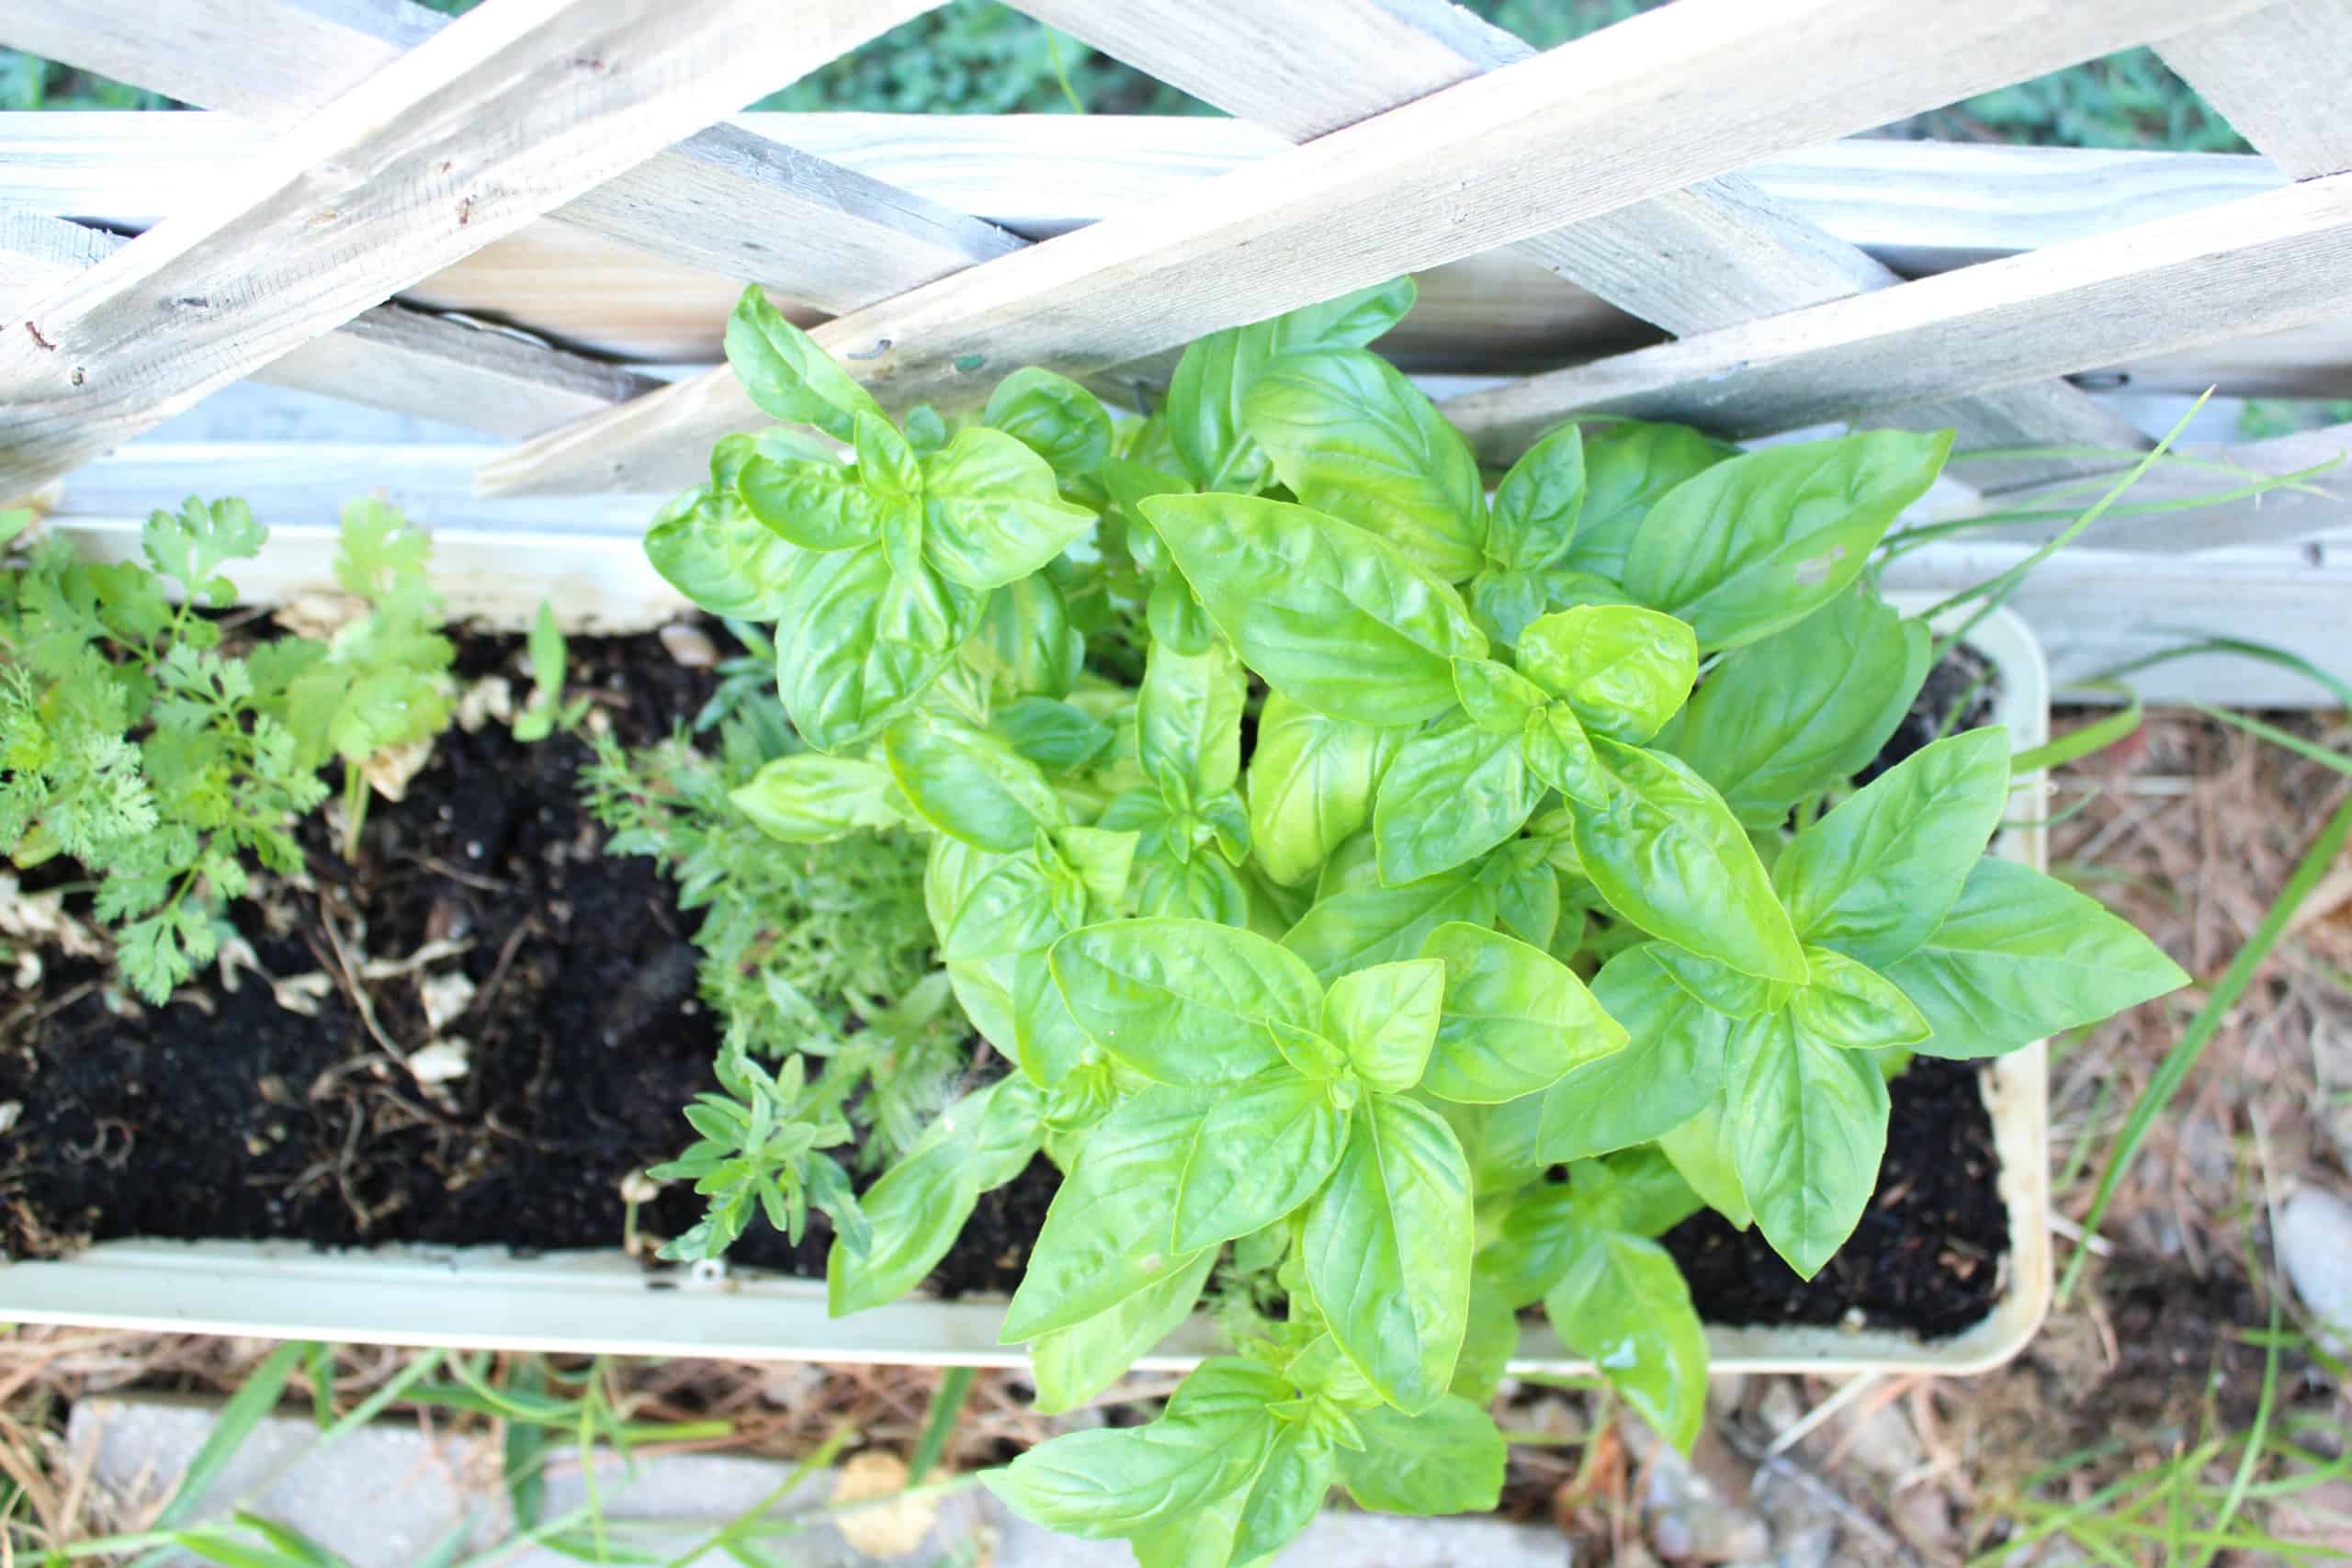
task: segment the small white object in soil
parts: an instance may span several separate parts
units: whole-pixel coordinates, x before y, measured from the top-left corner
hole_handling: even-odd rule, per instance
[[[461,693],[454,716],[456,723],[467,733],[478,732],[486,723],[493,720],[502,725],[511,725],[514,711],[513,684],[504,675],[492,674],[472,682]],[[446,818],[448,809],[445,807],[442,811]]]
[[[0,1134],[4,1134],[13,1130],[20,1118],[24,1108],[21,1100],[11,1100],[0,1102]]]
[[[2277,1243],[2280,1260],[2295,1290],[2322,1326],[2318,1338],[2331,1353],[2342,1356],[2352,1340],[2352,1205],[2335,1194],[2315,1187],[2306,1187],[2294,1193],[2284,1205],[2278,1221]]]
[[[413,1077],[422,1084],[437,1085],[464,1077],[469,1070],[469,1043],[460,1036],[449,1036],[431,1043],[408,1055],[406,1064]]]
[[[477,988],[473,981],[461,971],[427,976],[420,981],[420,997],[429,1027],[435,1034],[467,1010],[475,996]]]
[[[433,738],[427,737],[416,741],[379,750],[361,763],[361,773],[377,794],[388,801],[398,802],[403,799],[407,786],[429,761],[433,750]]]
[[[718,658],[718,651],[713,639],[700,627],[690,624],[673,623],[661,627],[658,633],[660,640],[675,662],[684,667],[696,669],[714,667]]]
[[[641,1205],[653,1201],[662,1191],[662,1184],[641,1169],[630,1171],[623,1177],[619,1184],[620,1194],[626,1203]]]

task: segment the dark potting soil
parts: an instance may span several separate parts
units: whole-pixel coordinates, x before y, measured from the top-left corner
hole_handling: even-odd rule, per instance
[[[51,1256],[110,1237],[296,1239],[324,1246],[501,1244],[529,1251],[616,1246],[623,1235],[623,1179],[677,1153],[691,1137],[679,1109],[710,1089],[718,1028],[695,998],[695,920],[650,859],[602,855],[603,831],[579,800],[577,774],[589,748],[568,735],[527,746],[495,723],[444,736],[400,803],[374,802],[356,863],[343,862],[322,820],[305,826],[311,887],[276,884],[232,912],[265,976],[312,978],[314,1017],[283,1008],[263,975],[203,978],[162,1010],[107,1004],[103,964],[49,954],[40,985],[0,1008],[0,1100],[22,1107],[0,1139],[0,1239],[11,1258]],[[1727,1323],[1838,1324],[1858,1310],[1871,1325],[1946,1335],[1977,1321],[1998,1295],[2007,1239],[1989,1124],[1973,1066],[1922,1060],[1893,1084],[1893,1122],[1877,1197],[1855,1238],[1812,1282],[1799,1281],[1759,1239],[1702,1213],[1668,1235],[1703,1316]],[[712,685],[708,672],[679,667],[654,637],[573,640],[573,682],[594,692],[623,744],[649,744],[696,712]],[[930,1284],[938,1292],[1008,1291],[1017,1282],[1058,1180],[1042,1157],[981,1203]],[[468,1043],[469,1070],[431,1092],[390,1058],[431,1040],[419,976],[455,970],[477,987],[469,1008],[442,1031]],[[797,1247],[756,1221],[729,1255],[735,1265],[820,1276],[831,1233],[816,1213]],[[1976,673],[1946,665],[1881,761],[1884,766],[1923,745]],[[643,1232],[673,1236],[696,1221],[699,1201],[675,1183],[639,1213]],[[516,639],[469,637],[461,641],[461,677],[515,670]],[[459,946],[424,969],[384,973],[435,941]]]

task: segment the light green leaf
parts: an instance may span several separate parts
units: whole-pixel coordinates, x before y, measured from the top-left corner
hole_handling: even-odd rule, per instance
[[[1034,1112],[1034,1092],[1010,1078],[974,1092],[947,1109],[858,1201],[872,1235],[863,1254],[854,1254],[838,1238],[827,1256],[828,1314],[836,1317],[886,1303],[908,1292],[936,1267],[956,1239],[982,1191],[1012,1179],[1035,1152],[1041,1130]]]
[[[1831,601],[1855,581],[1896,514],[1928,490],[1949,452],[1952,434],[1874,431],[1748,453],[1717,464],[1678,486],[1657,502],[1629,548],[1623,583],[1635,598],[1692,624],[1702,648],[1737,648],[1795,624]]]
[[[1469,578],[1481,565],[1486,521],[1482,479],[1467,444],[1421,392],[1390,364],[1358,347],[1320,347],[1285,354],[1259,371],[1244,400],[1244,423],[1301,504],[1375,533],[1419,567],[1449,583]]]
[[[1589,733],[1635,744],[1649,740],[1689,697],[1697,671],[1697,642],[1689,626],[1672,616],[1629,606],[1589,605],[1544,615],[1526,626],[1517,647],[1519,669],[1541,688],[1564,700]]]
[[[1050,943],[1066,930],[1046,868],[1033,850],[1007,855],[980,850],[944,833],[933,839],[925,877],[926,909],[944,959],[975,960],[1007,956]]]
[[[763,526],[795,546],[813,551],[831,551],[854,547],[880,537],[884,508],[894,503],[869,488],[862,474],[838,462],[824,460],[775,460],[756,456],[743,466],[737,481],[744,503]]]
[[[1355,1418],[1366,1440],[1363,1451],[1340,1451],[1340,1474],[1352,1498],[1363,1508],[1416,1516],[1492,1511],[1498,1503],[1507,1455],[1505,1441],[1486,1411],[1462,1397],[1447,1394],[1417,1415],[1385,1408],[1363,1412]]]
[[[1136,710],[1139,764],[1172,807],[1186,807],[1233,788],[1239,775],[1239,747],[1246,688],[1241,666],[1226,646],[1213,642],[1203,653],[1187,657],[1160,643],[1151,649]]]
[[[870,395],[834,363],[808,335],[785,319],[756,285],[746,288],[730,314],[725,333],[725,351],[731,368],[752,401],[776,419],[812,425],[847,445],[854,438],[854,419],[860,412],[880,417],[880,410]]]
[[[1270,1446],[1265,1464],[1250,1485],[1240,1514],[1228,1561],[1240,1566],[1262,1563],[1306,1529],[1321,1508],[1339,1469],[1329,1438],[1305,1422],[1285,1423]]]
[[[1959,897],[1924,944],[1884,973],[1920,1010],[1933,1033],[1913,1049],[1927,1055],[1968,1059],[2014,1051],[2053,1033],[2089,1023],[2186,985],[2189,977],[2141,933],[2083,894],[2008,860],[1984,859],[1973,867]]]
[[[1011,854],[1033,844],[1040,829],[1058,826],[1065,818],[1061,801],[1043,774],[1002,739],[937,714],[916,712],[891,725],[885,739],[890,774],[916,812],[933,827],[980,849]]]
[[[1059,1414],[1081,1406],[1126,1372],[1136,1359],[1151,1350],[1180,1326],[1194,1307],[1218,1255],[1216,1249],[1204,1249],[1190,1263],[1160,1283],[1147,1287],[1104,1312],[1071,1326],[1048,1332],[1032,1342],[1030,1356],[1036,1395],[1032,1407],[1041,1415]]]
[[[1107,751],[1115,739],[1113,729],[1070,703],[1046,696],[1023,696],[1004,705],[996,710],[991,727],[1016,752],[1049,774],[1067,776],[1083,770]]]
[[[1742,1024],[1731,1055],[1743,1062],[1728,1098],[1737,1174],[1757,1222],[1776,1252],[1801,1276],[1811,1279],[1851,1233],[1870,1200],[1884,1150],[1890,1102],[1886,1085],[1873,1057],[1805,1039],[1784,1012]]]
[[[1414,724],[1453,707],[1453,660],[1485,656],[1487,647],[1457,593],[1370,533],[1299,506],[1227,495],[1155,496],[1141,504],[1209,614],[1247,665],[1276,691],[1329,716],[1372,725]]]
[[[1085,475],[1096,472],[1112,455],[1114,434],[1111,418],[1100,400],[1083,387],[1052,371],[1034,367],[1018,369],[997,385],[981,416],[987,424],[1014,436],[1063,475]]]
[[[944,449],[922,459],[925,558],[948,579],[974,589],[996,588],[1039,570],[1090,528],[1096,520],[1092,511],[1062,501],[1052,468],[1026,446],[1000,431],[973,426],[958,434]]]
[[[1407,1412],[1423,1412],[1445,1394],[1464,1333],[1474,1229],[1467,1164],[1451,1130],[1438,1114],[1410,1100],[1374,1093],[1357,1108],[1339,1166],[1308,1213],[1301,1241],[1306,1280],[1336,1341],[1385,1399]]]
[[[1494,1238],[1479,1249],[1475,1259],[1476,1273],[1514,1311],[1541,1300],[1562,1278],[1592,1235],[1579,1224],[1579,1206],[1569,1182],[1536,1179],[1513,1194]]]
[[[1653,1140],[1694,1114],[1721,1091],[1732,1022],[1691,996],[1657,963],[1653,943],[1621,952],[1602,966],[1591,984],[1592,998],[1629,1035],[1624,1049],[1572,1070],[1542,1096],[1538,1154],[1548,1164],[1584,1158]]]
[[[1232,867],[1215,856],[1196,852],[1188,861],[1179,863],[1165,858],[1148,861],[1137,888],[1136,913],[1147,916],[1190,919],[1247,928],[1249,917],[1248,891]]]
[[[1774,865],[1773,883],[1804,942],[1838,950],[1866,965],[1883,968],[1925,942],[1951,905],[2000,820],[2007,796],[2009,742],[2005,728],[1975,729],[1933,743],[1890,770],[1796,837]]]
[[[1386,1093],[1403,1093],[1420,1080],[1436,1037],[1445,983],[1445,964],[1431,958],[1386,963],[1356,971],[1333,981],[1326,997],[1322,1021],[1324,1036],[1342,1048],[1359,1077],[1371,1089]]]
[[[1527,451],[1497,484],[1486,547],[1487,555],[1508,570],[1532,570],[1551,564],[1565,557],[1577,532],[1586,495],[1586,472],[1583,436],[1578,427],[1570,423],[1548,435]]]
[[[763,621],[775,620],[782,615],[796,566],[805,553],[759,524],[737,496],[697,486],[663,507],[649,528],[644,547],[649,560],[664,580],[699,607],[711,614]]]
[[[1739,453],[1738,448],[1682,425],[1624,421],[1589,427],[1584,431],[1585,498],[1577,530],[1566,558],[1566,567],[1612,581],[1622,580],[1631,543],[1657,501],[1690,478]]]
[[[910,583],[893,570],[880,545],[806,557],[796,571],[779,614],[776,638],[779,693],[800,735],[820,750],[839,751],[869,739],[916,702],[951,661],[977,616],[978,599],[941,582]]]
[[[1607,1056],[1624,1046],[1628,1037],[1566,966],[1538,948],[1480,926],[1458,922],[1440,926],[1425,940],[1422,956],[1443,961],[1444,976],[1442,1010],[1433,1052],[1420,1086],[1444,1100],[1497,1105],[1546,1089],[1577,1067]]]
[[[1374,874],[1368,885],[1324,894],[1281,943],[1307,963],[1326,985],[1354,969],[1417,956],[1429,932],[1450,919],[1488,924],[1496,917],[1497,896],[1473,863],[1396,886],[1380,886]]]
[[[1659,1138],[1657,1146],[1704,1203],[1743,1231],[1754,1222],[1752,1213],[1740,1183],[1731,1144],[1731,1125],[1720,1098]]]
[[[854,829],[890,828],[903,819],[889,798],[891,781],[888,769],[869,761],[799,753],[771,760],[749,781],[728,793],[730,802],[763,831],[783,841],[815,843],[838,840]]]
[[[1176,1251],[1186,1253],[1250,1234],[1283,1220],[1315,1196],[1340,1158],[1351,1117],[1335,1104],[1329,1086],[1305,1078],[1285,1066],[1254,1079],[1204,1089],[1163,1091],[1188,1095],[1197,1109],[1196,1129],[1181,1178],[1173,1237]]]
[[[1319,1018],[1324,993],[1306,964],[1280,946],[1247,931],[1189,919],[1141,919],[1093,925],[1057,942],[1049,955],[1055,977],[1079,1023],[1098,1044],[1157,1082],[1192,1085],[1228,1083],[1269,1070],[1281,1059],[1264,1026],[1274,1022],[1312,1029]]]
[[[1456,716],[1404,742],[1380,783],[1373,824],[1381,875],[1392,886],[1440,874],[1474,860],[1520,831],[1544,796],[1544,784],[1526,767],[1518,734],[1497,734]]]
[[[1688,1454],[1704,1422],[1708,1354],[1705,1335],[1679,1268],[1660,1245],[1633,1235],[1610,1233],[1586,1246],[1566,1277],[1545,1298],[1546,1314],[1566,1346],[1594,1362],[1614,1389],[1656,1431],[1678,1450]]]
[[[1813,1042],[1845,1048],[1872,1049],[1917,1044],[1927,1039],[1931,1026],[1892,980],[1832,949],[1807,948],[1812,977],[1794,991],[1789,1003],[1792,1023],[1800,1036]]]
[[[1012,582],[987,596],[976,635],[962,649],[966,660],[1006,694],[1063,697],[1070,694],[1081,672],[1085,649],[1083,637],[1070,621],[1064,596],[1049,576],[1039,573]]]
[[[1370,820],[1375,786],[1403,732],[1331,718],[1274,692],[1268,696],[1259,720],[1247,775],[1250,833],[1259,866],[1276,886],[1291,886],[1310,874],[1340,845]]]
[[[1473,1273],[1464,1340],[1449,1393],[1482,1408],[1493,1399],[1519,1349],[1521,1335],[1516,1312],[1482,1271]]]
[[[1457,696],[1471,723],[1487,732],[1516,737],[1526,728],[1528,719],[1547,706],[1551,698],[1544,690],[1510,667],[1490,660],[1457,660],[1453,665]]]

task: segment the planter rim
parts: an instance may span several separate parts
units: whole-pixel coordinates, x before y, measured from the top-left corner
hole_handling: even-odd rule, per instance
[[[997,1343],[1001,1298],[909,1298],[838,1320],[826,1315],[823,1281],[707,1265],[654,1270],[612,1248],[518,1256],[499,1246],[460,1248],[407,1244],[340,1251],[291,1241],[174,1241],[135,1238],[98,1243],[69,1258],[0,1264],[0,1319],[147,1331],[484,1348],[736,1359],[1012,1367],[1027,1365],[1024,1348]],[[1891,1329],[1708,1325],[1713,1371],[1974,1373],[2002,1364],[2030,1342],[2052,1298],[2046,1046],[2040,1043],[1985,1063],[1981,1076],[2000,1162],[1997,1188],[2010,1222],[2005,1292],[1987,1316],[1958,1335],[1931,1341]],[[692,610],[647,564],[635,537],[475,533],[436,531],[434,574],[455,616],[502,630],[526,627],[544,597],[574,632],[643,628]],[[1996,609],[1965,640],[2001,671],[1993,722],[2006,725],[2020,751],[2048,739],[2050,678],[2038,637],[2013,612]],[[332,583],[333,528],[277,529],[262,560],[248,568],[248,603],[277,604]],[[2013,781],[2009,826],[1996,838],[1995,851],[2039,869],[2045,863],[2044,776],[2037,772]],[[1542,1322],[1524,1323],[1513,1372],[1589,1373]],[[1136,1366],[1181,1371],[1218,1348],[1214,1328],[1197,1314]],[[80,549],[103,558],[136,553],[136,525],[60,522]],[[1888,594],[1907,614],[1928,608],[1927,594]]]

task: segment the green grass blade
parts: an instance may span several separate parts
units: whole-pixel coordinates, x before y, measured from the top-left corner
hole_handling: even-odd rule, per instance
[[[154,1529],[166,1531],[190,1522],[214,1482],[237,1451],[278,1403],[294,1371],[300,1368],[311,1349],[307,1342],[290,1342],[278,1346],[252,1372],[242,1386],[225,1403],[213,1427],[189,1464],[169,1501],[156,1517]]]
[[[544,1463],[548,1440],[544,1427],[534,1421],[506,1421],[502,1451],[503,1478],[517,1526],[526,1530],[537,1526],[544,1517],[545,1500]],[[524,1359],[510,1382],[524,1393],[537,1393],[544,1388],[545,1378],[537,1357]]]
[[[2038,747],[2016,753],[2011,759],[2011,776],[2064,766],[2103,750],[2135,733],[2143,722],[2144,707],[2137,694],[2113,682],[2086,683],[2116,693],[2127,699],[2124,708]]]
[[[2189,628],[2158,627],[2160,634],[2192,639],[2177,646],[2144,655],[2098,672],[2084,684],[2112,682],[2120,678],[2181,659],[2217,654],[2237,655],[2268,663],[2303,677],[2333,694],[2344,707],[2352,708],[2352,685],[2325,669],[2285,649],[2250,639],[2207,635]]]
[[[2341,773],[2352,777],[2352,758],[2316,745],[2290,732],[2247,716],[2198,702],[2189,702],[2186,705],[2215,720],[2237,728],[2256,738]]]
[[[976,1381],[975,1368],[956,1366],[946,1371],[933,1397],[909,1465],[909,1485],[921,1484],[938,1464]]]

